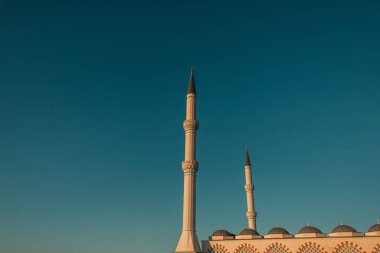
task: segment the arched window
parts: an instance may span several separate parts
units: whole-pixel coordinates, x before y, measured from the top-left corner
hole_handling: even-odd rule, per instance
[[[229,253],[227,249],[222,245],[218,244],[214,244],[216,245],[211,245],[211,249],[208,249],[207,252],[210,253]]]
[[[302,244],[298,250],[297,253],[326,253],[328,252],[324,250],[324,248],[319,245],[320,244],[309,242],[305,242],[307,243]]]
[[[378,244],[373,248],[372,253],[380,253],[380,244]]]
[[[287,247],[281,243],[275,242],[277,243],[273,243],[266,248],[264,252],[265,253],[291,253],[291,252],[288,247]]]
[[[362,252],[362,248],[352,242],[344,241],[346,242],[342,242],[335,247],[333,251],[333,253],[365,253],[365,251]]]
[[[249,244],[245,243],[240,245],[236,248],[235,253],[258,253],[258,250],[253,246]]]

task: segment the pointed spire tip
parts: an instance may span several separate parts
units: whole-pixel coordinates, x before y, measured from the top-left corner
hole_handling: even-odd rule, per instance
[[[248,151],[248,145],[246,145],[246,155],[245,166],[251,166],[250,159]]]
[[[193,65],[191,65],[191,69],[190,78],[189,82],[188,89],[187,93],[189,94],[190,93],[196,94],[195,83],[194,78],[194,74]]]

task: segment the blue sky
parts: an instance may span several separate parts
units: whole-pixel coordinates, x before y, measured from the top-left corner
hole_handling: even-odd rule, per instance
[[[221,226],[236,234],[245,227],[244,158],[245,144],[249,145],[253,165],[258,231],[264,235],[272,226],[280,225],[294,233],[308,222],[329,233],[341,221],[365,232],[380,216],[380,132],[380,2],[375,0],[347,1],[160,1],[39,1],[1,0],[0,8],[0,251],[10,253],[113,252],[173,252],[180,234],[182,209],[182,177],[181,164],[184,154],[184,136],[182,125],[185,115],[185,101],[190,65],[194,64],[199,110],[198,158],[200,165],[198,176],[197,223],[198,237],[203,240]]]

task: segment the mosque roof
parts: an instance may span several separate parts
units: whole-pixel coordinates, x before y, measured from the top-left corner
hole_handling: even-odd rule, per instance
[[[275,227],[271,229],[268,231],[268,234],[289,234],[289,232],[283,228],[279,227]]]
[[[228,231],[223,229],[222,229],[216,231],[211,235],[214,236],[235,236]]]
[[[368,230],[368,232],[373,232],[380,231],[380,223],[379,223],[372,225]]]
[[[256,230],[249,228],[245,228],[247,229],[243,229],[240,233],[239,235],[259,235],[259,234]]]
[[[358,232],[355,229],[350,226],[346,225],[342,225],[344,224],[340,225],[339,225],[335,227],[332,231],[332,233],[347,232]]]
[[[317,228],[313,226],[307,225],[309,226],[306,226],[300,229],[298,233],[300,234],[307,233],[322,233],[321,230],[320,230]]]

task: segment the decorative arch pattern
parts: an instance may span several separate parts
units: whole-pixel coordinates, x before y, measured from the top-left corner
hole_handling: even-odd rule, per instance
[[[309,242],[305,242],[307,243],[302,244],[297,251],[297,253],[327,253],[324,248],[320,245],[314,242],[315,243]]]
[[[367,253],[364,251],[362,251],[362,247],[361,247],[357,244],[355,244],[352,242],[345,241],[340,243],[334,248],[333,253]]]
[[[229,253],[227,249],[222,245],[218,244],[214,244],[216,245],[211,245],[211,249],[210,247],[207,251],[209,253]]]
[[[245,243],[240,245],[235,249],[234,253],[259,253],[259,252],[255,247],[250,244]]]
[[[287,246],[281,243],[275,242],[270,245],[265,249],[264,253],[292,253]]]
[[[380,253],[380,244],[378,244],[373,248],[372,253]]]

